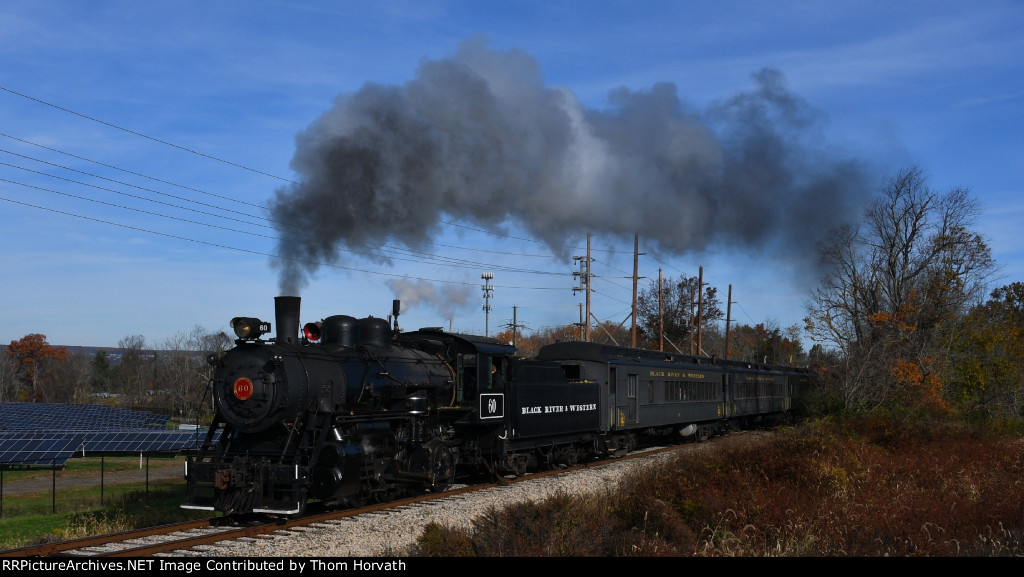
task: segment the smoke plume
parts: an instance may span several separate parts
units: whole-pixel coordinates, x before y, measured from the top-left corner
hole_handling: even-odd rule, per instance
[[[432,283],[422,280],[397,279],[386,281],[395,298],[400,300],[404,308],[408,308],[423,305],[437,310],[441,317],[449,321],[453,319],[457,310],[467,305],[473,292],[467,285],[443,285],[439,289]]]
[[[623,88],[610,91],[608,107],[588,110],[566,89],[545,85],[538,62],[520,50],[491,50],[484,39],[474,38],[461,43],[452,57],[422,62],[414,78],[401,86],[368,83],[354,93],[339,95],[331,107],[298,135],[292,166],[300,180],[277,191],[270,211],[280,227],[278,267],[282,294],[296,294],[321,263],[338,263],[340,248],[386,263],[377,245],[397,242],[413,249],[428,249],[443,220],[454,220],[497,231],[504,224],[518,224],[560,255],[587,233],[630,239],[639,233],[646,251],[673,254],[699,253],[715,246],[809,261],[822,234],[853,213],[866,179],[857,160],[830,151],[822,137],[822,119],[806,102],[789,92],[780,73],[767,68],[754,74],[752,88],[722,100],[701,112],[686,109],[673,83],[660,83],[639,92]]]

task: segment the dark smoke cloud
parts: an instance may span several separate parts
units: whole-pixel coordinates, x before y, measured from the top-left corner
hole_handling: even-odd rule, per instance
[[[866,179],[857,161],[830,150],[822,136],[820,115],[787,90],[782,75],[768,68],[753,75],[754,87],[716,103],[703,113],[686,110],[673,83],[660,83],[644,91],[613,90],[606,109],[586,110],[569,90],[545,85],[537,61],[519,50],[493,51],[481,37],[464,41],[451,58],[423,61],[414,79],[399,87],[369,83],[354,93],[339,95],[331,108],[298,135],[292,166],[301,181],[278,190],[272,206],[273,219],[280,223],[279,258],[281,294],[296,294],[321,263],[337,263],[340,248],[386,263],[376,245],[397,242],[416,249],[428,249],[444,218],[496,230],[508,222],[521,226],[560,255],[587,233],[628,238],[639,233],[646,250],[671,254],[699,253],[713,247],[735,248],[809,262],[820,234],[852,215]]]

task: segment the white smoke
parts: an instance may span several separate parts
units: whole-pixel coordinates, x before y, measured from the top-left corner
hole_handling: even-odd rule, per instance
[[[415,280],[403,279],[386,281],[397,299],[401,301],[403,311],[414,307],[426,307],[437,311],[443,319],[451,321],[454,317],[457,310],[467,305],[472,292],[470,287],[462,285],[442,285],[440,289],[433,283],[419,279]]]

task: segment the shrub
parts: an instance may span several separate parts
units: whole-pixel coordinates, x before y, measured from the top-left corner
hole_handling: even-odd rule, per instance
[[[899,421],[879,414],[853,418],[827,418],[780,430],[765,441],[708,451],[687,452],[661,465],[640,467],[626,476],[612,494],[584,498],[560,495],[538,503],[526,503],[488,513],[474,522],[472,530],[454,532],[433,526],[421,537],[419,554],[501,556],[1013,556],[1024,555],[1024,501],[1019,498],[1019,480],[1024,474],[1024,441],[955,422],[924,419]]]

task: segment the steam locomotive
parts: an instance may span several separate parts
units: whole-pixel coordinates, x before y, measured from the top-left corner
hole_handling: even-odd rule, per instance
[[[705,439],[733,427],[775,423],[791,418],[794,399],[814,381],[809,369],[751,364],[582,342],[560,342],[543,347],[533,359],[518,358],[514,347],[492,338],[452,333],[434,327],[407,332],[397,330],[398,300],[394,304],[395,327],[385,318],[336,315],[300,327],[300,298],[281,295],[275,299],[276,338],[263,339],[271,324],[252,317],[237,317],[230,321],[237,337],[234,348],[208,359],[215,369],[210,384],[217,413],[202,445],[186,454],[187,508],[236,513],[301,514],[311,502],[344,507],[426,492],[442,492],[454,482],[458,471],[519,476],[537,468],[570,465],[629,452],[647,439],[674,442]]]

